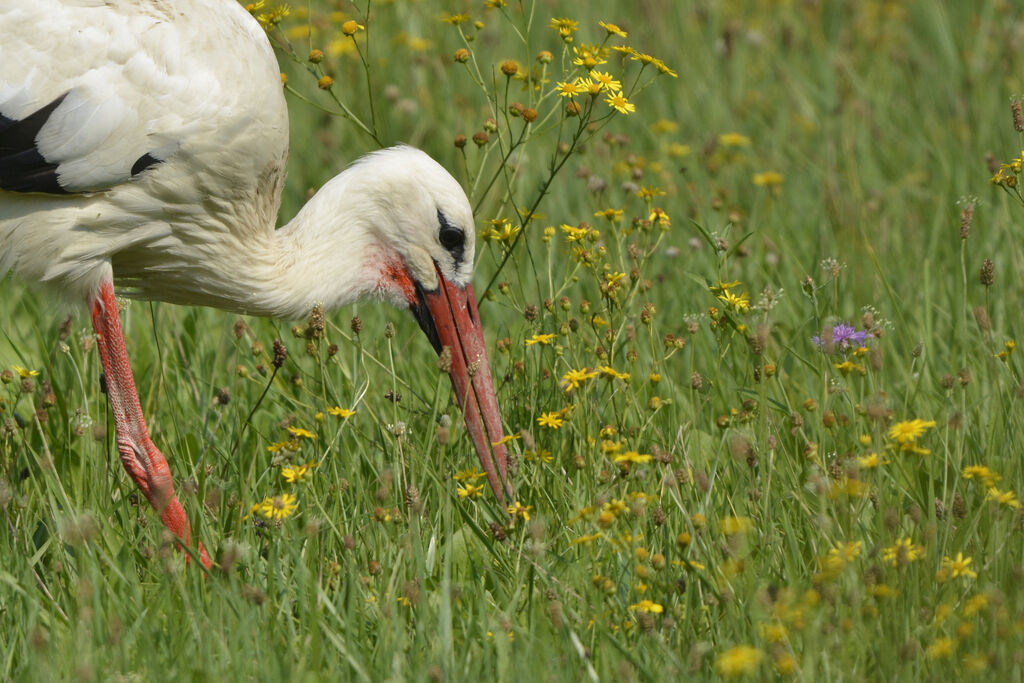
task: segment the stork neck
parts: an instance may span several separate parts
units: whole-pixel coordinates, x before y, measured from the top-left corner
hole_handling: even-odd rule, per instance
[[[336,206],[324,192],[314,196],[288,224],[274,231],[270,249],[273,260],[273,274],[260,289],[261,304],[252,312],[279,318],[294,319],[307,315],[314,306],[321,305],[329,311],[377,293],[382,258],[379,247],[356,218]]]

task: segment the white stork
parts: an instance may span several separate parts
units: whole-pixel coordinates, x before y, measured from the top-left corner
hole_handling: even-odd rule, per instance
[[[402,146],[370,153],[323,186],[289,224],[275,230],[288,152],[287,115],[276,58],[259,24],[234,0],[6,0],[0,4],[0,275],[9,271],[26,280],[49,284],[89,305],[101,355],[122,463],[167,527],[186,545],[191,542],[188,520],[175,493],[167,462],[150,438],[138,398],[117,311],[114,284],[130,296],[280,318],[299,318],[319,303],[329,310],[363,299],[379,299],[412,312],[436,350],[452,349],[451,379],[482,466],[499,501],[511,493],[502,438],[502,427],[471,281],[475,232],[471,206],[457,181],[422,151]],[[209,566],[208,555],[199,543],[203,564]]]

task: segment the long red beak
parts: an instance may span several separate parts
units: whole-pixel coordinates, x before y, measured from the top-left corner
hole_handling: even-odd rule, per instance
[[[503,438],[503,430],[487,352],[472,285],[462,288],[449,283],[437,269],[439,285],[435,291],[427,292],[416,286],[417,301],[411,305],[411,311],[439,354],[446,347],[450,348],[451,362],[450,377],[470,435],[487,478],[499,502],[513,497],[513,490],[507,476],[507,459],[505,445],[499,443]]]

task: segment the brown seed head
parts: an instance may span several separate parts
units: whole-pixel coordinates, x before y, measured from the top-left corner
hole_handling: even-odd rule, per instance
[[[1017,133],[1024,133],[1024,111],[1022,111],[1022,104],[1020,100],[1014,99],[1011,104],[1011,108],[1014,128]]]
[[[451,372],[452,366],[452,352],[450,347],[444,346],[439,354],[437,362],[437,366],[440,371],[447,374]]]
[[[273,343],[273,360],[272,362],[275,368],[281,368],[287,358],[288,352],[283,342],[279,339],[275,339]]]
[[[983,262],[980,272],[980,283],[985,286],[988,287],[994,284],[994,264],[992,260],[987,257]]]
[[[962,209],[960,220],[960,238],[963,240],[967,239],[971,229],[972,225],[975,206],[974,202],[970,202]]]

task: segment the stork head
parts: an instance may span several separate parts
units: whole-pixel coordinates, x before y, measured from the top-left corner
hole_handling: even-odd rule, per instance
[[[352,192],[365,207],[363,222],[366,229],[372,231],[383,251],[377,269],[377,291],[392,303],[411,312],[437,352],[451,359],[449,374],[480,462],[499,501],[512,493],[506,474],[506,454],[504,445],[497,444],[504,435],[471,279],[474,253],[475,228],[471,206],[461,186],[441,165],[424,153],[411,147],[399,146],[375,152],[359,160],[345,175],[357,178],[358,190]]]

